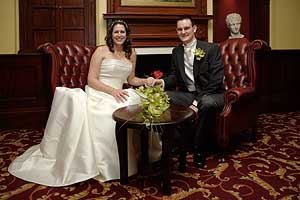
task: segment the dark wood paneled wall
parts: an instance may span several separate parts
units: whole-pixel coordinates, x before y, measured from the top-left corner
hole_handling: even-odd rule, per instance
[[[261,39],[269,43],[269,37],[270,29],[269,31],[270,15],[269,17],[270,11],[270,0],[250,0],[249,11],[250,9],[250,19],[249,23],[250,36],[250,40]]]
[[[70,0],[66,1],[58,0],[47,1],[33,0],[19,0],[20,32],[20,53],[36,52],[38,46],[46,42],[50,42],[54,43],[60,41],[74,41],[88,45],[96,45],[96,0]]]
[[[38,54],[26,54],[20,55],[0,55],[0,128],[21,128],[44,127],[48,116],[51,99],[50,86],[48,74],[48,69],[49,57]]]
[[[270,50],[272,51],[258,52],[256,60],[257,58],[258,65],[257,69],[258,79],[258,92],[260,96],[260,111],[264,113],[273,112],[282,112],[300,110],[300,98],[299,91],[300,93],[299,84],[300,80],[299,76],[300,72],[300,66],[299,62],[300,54],[300,50]]]
[[[121,19],[127,22],[131,30],[131,37],[133,41],[133,47],[172,47],[177,45],[180,43],[176,31],[176,21],[181,15],[186,14],[191,15],[198,27],[196,35],[200,40],[208,40],[208,20],[213,19],[213,15],[207,15],[207,0],[195,0],[195,5],[187,7],[179,7],[171,6],[173,7],[157,6],[142,6],[143,2],[142,0],[138,6],[126,6],[122,5],[121,0],[107,0],[107,6],[108,4],[107,13],[103,16],[107,21],[108,27],[114,19]]]

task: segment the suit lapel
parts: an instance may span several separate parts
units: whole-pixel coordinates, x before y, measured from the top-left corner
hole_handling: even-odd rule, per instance
[[[186,78],[184,66],[184,48],[181,44],[181,46],[179,46],[178,53],[177,55],[179,63],[178,62],[179,66],[179,69],[180,73],[183,78],[184,81],[186,81]]]
[[[196,80],[196,78],[199,74],[200,69],[202,61],[204,60],[202,58],[199,62],[196,58],[196,56],[194,56],[193,69],[194,80]],[[200,41],[197,40],[197,43],[196,48],[200,48],[205,49],[201,46]]]

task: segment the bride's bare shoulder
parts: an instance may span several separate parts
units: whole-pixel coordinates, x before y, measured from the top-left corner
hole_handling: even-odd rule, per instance
[[[109,50],[108,46],[104,45],[101,45],[97,47],[95,51],[96,52],[102,52],[103,53],[109,51]]]
[[[111,54],[110,53],[108,46],[104,45],[101,45],[97,47],[93,54],[96,56],[100,56],[101,55],[102,57],[106,57]]]

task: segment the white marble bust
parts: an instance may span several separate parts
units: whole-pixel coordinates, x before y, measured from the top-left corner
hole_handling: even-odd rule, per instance
[[[241,16],[237,13],[231,13],[226,16],[226,22],[227,26],[230,31],[230,36],[227,38],[243,38],[244,36],[244,35],[240,33],[240,29],[242,21],[242,20]]]

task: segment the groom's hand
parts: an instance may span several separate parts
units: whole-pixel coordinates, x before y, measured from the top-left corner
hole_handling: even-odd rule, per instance
[[[152,87],[152,86],[154,83],[155,79],[152,77],[148,77],[145,81],[144,85],[147,87]]]
[[[160,79],[154,79],[153,77],[149,77],[146,79],[145,86],[148,87],[152,87],[157,85],[161,85],[162,84],[162,80]]]
[[[195,112],[196,116],[197,119],[198,115],[198,108],[194,105],[193,104],[188,107],[193,110]]]

